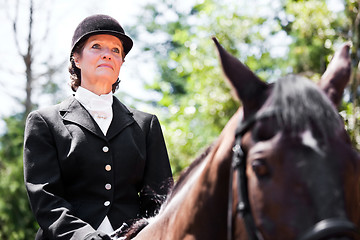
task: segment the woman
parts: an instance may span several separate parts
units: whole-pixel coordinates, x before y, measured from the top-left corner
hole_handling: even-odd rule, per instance
[[[125,57],[132,47],[133,43],[116,20],[106,15],[94,15],[85,19],[79,24],[74,33],[70,58],[71,65],[69,69],[72,81],[71,87],[75,91],[75,95],[56,105],[30,113],[26,123],[24,143],[24,170],[25,182],[32,210],[40,227],[35,239],[111,239],[108,235],[123,224],[138,218],[154,215],[172,183],[171,170],[161,128],[156,116],[128,108],[112,95],[119,83],[118,76]]]

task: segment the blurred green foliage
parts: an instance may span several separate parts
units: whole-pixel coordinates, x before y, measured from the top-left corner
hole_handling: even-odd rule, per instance
[[[153,104],[161,110],[161,118],[175,176],[205,148],[214,141],[228,120],[240,105],[231,98],[230,89],[224,82],[214,45],[211,40],[211,36],[216,36],[224,47],[243,62],[262,79],[269,82],[289,73],[301,74],[315,81],[319,80],[335,51],[343,42],[353,41],[352,52],[356,53],[358,44],[354,28],[360,25],[355,21],[358,14],[357,1],[348,1],[340,2],[338,9],[330,9],[327,1],[312,0],[302,1],[285,0],[281,1],[224,1],[204,0],[185,10],[174,0],[163,0],[153,4],[147,4],[139,18],[139,22],[151,36],[152,41],[148,41],[148,34],[143,41],[143,50],[150,52],[156,59],[158,76],[148,88],[162,94],[161,100]],[[358,84],[354,79],[346,93],[346,98],[340,110],[346,121],[355,123],[347,126],[355,146],[359,148],[357,121],[357,100],[356,91]],[[357,53],[352,55],[354,65],[358,60]],[[139,41],[143,39],[138,31]],[[353,72],[358,72],[356,66]]]
[[[22,151],[23,147],[24,119],[23,114],[18,114],[4,119],[7,127],[6,132],[0,138],[0,145],[1,149],[0,154],[0,231],[0,239],[5,240],[30,239],[35,239],[35,234],[37,230],[37,225],[31,212],[26,193],[25,187],[23,181],[23,170]]]

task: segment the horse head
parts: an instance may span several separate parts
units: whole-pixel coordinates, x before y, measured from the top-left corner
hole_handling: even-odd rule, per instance
[[[214,39],[219,53],[224,72],[243,104],[243,118],[237,131],[237,139],[243,156],[244,168],[243,189],[239,188],[241,194],[237,197],[237,201],[245,199],[242,204],[250,210],[241,217],[235,214],[234,235],[237,239],[240,226],[246,223],[249,239],[307,239],[360,239],[356,232],[360,222],[359,193],[359,156],[352,146],[336,107],[340,104],[344,89],[349,80],[351,68],[349,53],[349,44],[345,44],[335,55],[318,85],[303,77],[292,75],[280,79],[273,84],[268,84],[262,81],[249,69],[236,58],[231,55]]]

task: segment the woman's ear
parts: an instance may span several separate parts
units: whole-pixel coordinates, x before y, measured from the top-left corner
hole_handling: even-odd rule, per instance
[[[81,69],[79,60],[80,58],[79,54],[75,53],[74,53],[72,57],[75,65],[77,68]]]

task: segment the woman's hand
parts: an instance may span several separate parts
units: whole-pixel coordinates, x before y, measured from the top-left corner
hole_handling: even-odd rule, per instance
[[[91,233],[85,236],[84,240],[111,240],[111,238],[106,234],[99,231],[98,231]]]

